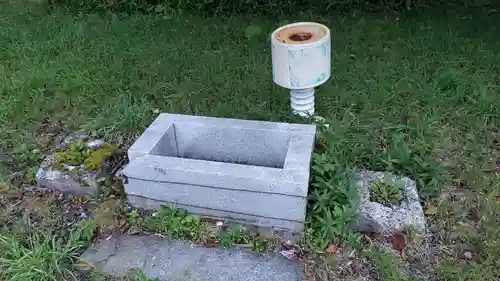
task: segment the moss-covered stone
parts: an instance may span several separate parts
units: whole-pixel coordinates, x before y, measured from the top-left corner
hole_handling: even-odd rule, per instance
[[[83,165],[85,171],[95,171],[99,169],[102,165],[105,160],[114,155],[120,150],[116,147],[108,143],[104,143],[101,147],[96,150],[92,150],[87,147],[87,143],[79,140],[70,143],[67,149],[62,151],[56,152],[56,155],[54,165],[55,168],[62,169],[64,164],[74,166],[78,166]]]
[[[85,170],[90,171],[94,171],[99,169],[102,165],[105,160],[119,152],[118,148],[110,144],[106,143],[104,143],[100,148],[94,151],[92,151],[84,161],[84,166]]]
[[[80,139],[66,142],[64,146],[60,146],[56,152],[50,155],[45,159],[37,170],[34,176],[38,184],[43,187],[52,188],[71,193],[75,195],[83,195],[96,196],[100,194],[102,188],[99,183],[99,178],[109,177],[106,170],[116,163],[109,158],[121,152],[117,147],[99,140],[83,140]]]

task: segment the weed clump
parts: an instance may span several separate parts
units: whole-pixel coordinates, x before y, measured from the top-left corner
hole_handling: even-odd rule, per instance
[[[159,232],[175,239],[188,239],[196,241],[201,240],[206,232],[199,216],[189,215],[184,209],[174,209],[166,206],[162,206],[157,215],[151,217],[145,222],[148,230]]]
[[[395,281],[408,280],[404,273],[404,267],[401,260],[390,250],[382,247],[378,248],[373,247],[367,254],[368,258],[372,265],[374,272],[379,279],[379,280],[390,281]]]
[[[161,209],[153,215],[145,218],[142,217],[137,210],[132,210],[128,215],[128,222],[132,225],[137,226],[148,231],[159,233],[175,239],[185,239],[200,243],[208,243],[218,245],[222,248],[230,248],[236,245],[247,245],[255,252],[265,252],[269,247],[269,240],[257,233],[253,233],[246,227],[236,223],[232,223],[227,226],[217,225],[215,229],[210,227],[209,223],[205,222],[198,216],[188,214],[186,210],[161,206]]]
[[[65,164],[74,166],[78,166],[84,163],[85,159],[89,156],[90,150],[86,147],[86,143],[82,141],[75,141],[70,143],[67,149],[56,153],[56,165],[61,166],[59,165]]]
[[[68,280],[68,278],[75,279],[71,266],[73,262],[77,260],[80,250],[89,244],[94,234],[97,227],[92,220],[79,222],[75,228],[63,235],[54,231],[42,231],[34,230],[26,236],[19,236],[4,229],[0,230],[0,280]]]
[[[401,189],[397,184],[381,180],[373,183],[370,193],[370,200],[384,205],[397,205],[401,204],[404,199],[403,193]]]
[[[233,246],[235,244],[243,244],[247,243],[248,239],[248,230],[244,227],[240,225],[233,225],[229,227],[224,231],[219,232],[219,243],[221,247],[225,248],[229,248]]]

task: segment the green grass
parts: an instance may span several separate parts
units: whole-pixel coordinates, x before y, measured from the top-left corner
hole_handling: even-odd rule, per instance
[[[148,217],[145,222],[145,228],[161,233],[170,237],[179,239],[186,238],[196,241],[203,240],[206,230],[199,216],[192,215],[188,215],[185,210],[178,209],[174,209],[164,206],[163,205],[156,216]],[[134,220],[135,216],[133,212],[130,215],[130,219]]]
[[[372,265],[375,275],[378,279],[376,280],[392,281],[396,281],[407,280],[407,277],[404,276],[402,262],[397,256],[391,249],[381,248],[376,248],[368,252],[368,258]]]
[[[274,85],[271,79],[271,61],[268,34],[275,28],[291,19],[321,21],[332,28],[333,72],[331,79],[317,90],[317,113],[330,119],[331,133],[323,136],[314,161],[322,176],[314,181],[308,221],[319,238],[310,243],[324,249],[333,239],[337,243],[352,238],[349,231],[350,209],[327,196],[338,194],[348,201],[350,170],[360,167],[388,171],[409,176],[417,181],[433,234],[432,244],[439,258],[435,270],[442,280],[468,280],[498,276],[499,239],[496,215],[499,211],[500,177],[488,171],[494,169],[498,151],[500,104],[500,38],[498,13],[488,11],[422,12],[418,14],[367,14],[355,12],[327,17],[304,14],[294,17],[276,19],[236,16],[224,20],[183,15],[170,19],[152,15],[73,15],[62,10],[48,13],[35,3],[0,0],[0,176],[5,179],[17,171],[33,171],[59,133],[77,130],[103,136],[115,143],[123,143],[146,127],[160,111],[176,113],[268,120],[289,120],[288,92]],[[475,251],[473,260],[464,265],[457,242],[471,246]],[[248,39],[244,33],[249,25],[259,26],[263,32]]]
[[[67,236],[45,230],[35,230],[24,237],[19,237],[12,233],[8,233],[4,231],[0,231],[0,276],[2,280],[17,281],[25,280],[40,281],[46,281],[50,280],[57,281],[69,278],[75,278],[72,269],[72,263],[78,258],[78,253],[90,240],[94,233],[95,226],[90,222],[84,222],[67,233]]]

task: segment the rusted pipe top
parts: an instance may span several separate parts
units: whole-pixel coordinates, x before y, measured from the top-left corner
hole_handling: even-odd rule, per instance
[[[275,36],[279,43],[296,45],[307,44],[317,41],[326,36],[327,32],[321,25],[311,24],[302,24],[300,25],[290,26],[282,29],[277,32]]]

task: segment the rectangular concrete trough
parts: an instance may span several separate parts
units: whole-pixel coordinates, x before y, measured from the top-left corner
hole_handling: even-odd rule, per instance
[[[189,212],[208,217],[248,222],[260,226],[302,231],[305,218],[311,158],[314,146],[316,129],[314,125],[306,125],[167,114],[161,114],[146,130],[128,151],[129,163],[124,170],[124,175],[128,178],[124,189],[132,206],[155,210],[162,205],[184,208]]]

